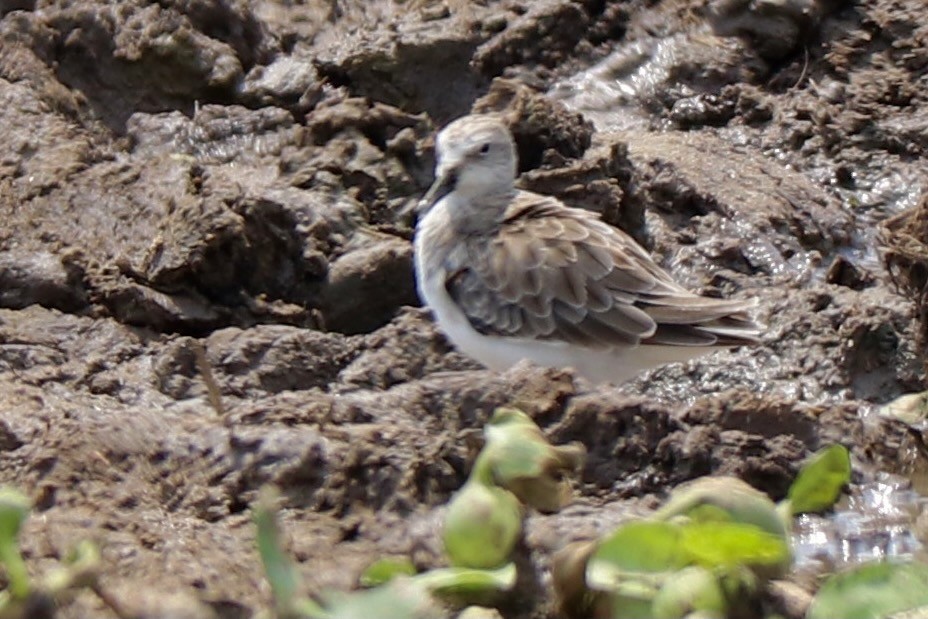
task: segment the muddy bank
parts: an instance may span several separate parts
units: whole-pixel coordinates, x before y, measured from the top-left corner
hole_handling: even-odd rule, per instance
[[[540,566],[565,542],[590,537],[654,506],[670,487],[702,474],[734,474],[779,498],[808,452],[836,440],[853,449],[860,488],[883,472],[907,472],[917,463],[910,434],[865,414],[876,405],[924,385],[913,302],[899,293],[882,262],[878,222],[916,204],[928,178],[921,163],[927,53],[920,2],[805,3],[669,2],[308,3],[132,0],[113,8],[102,2],[0,2],[0,122],[6,146],[0,166],[0,479],[25,489],[37,504],[23,537],[31,570],[47,570],[81,537],[100,541],[105,561],[104,585],[133,611],[159,617],[247,616],[268,604],[247,513],[262,483],[281,486],[288,546],[313,590],[351,586],[363,566],[383,554],[410,554],[424,568],[440,561],[438,530],[443,505],[466,476],[475,453],[472,436],[498,404],[521,405],[556,442],[582,441],[590,454],[573,505],[561,514],[531,519],[527,544]],[[412,269],[412,222],[400,214],[431,182],[433,130],[471,109],[502,113],[519,143],[521,185],[597,211],[644,243],[685,284],[711,294],[758,297],[768,332],[762,345],[660,369],[622,387],[589,386],[566,372],[519,367],[501,375],[484,370],[452,349],[418,305]],[[212,407],[196,359],[201,348],[220,387],[224,412]],[[59,610],[61,617],[109,616],[94,598],[81,596]],[[552,617],[544,600],[511,616]]]

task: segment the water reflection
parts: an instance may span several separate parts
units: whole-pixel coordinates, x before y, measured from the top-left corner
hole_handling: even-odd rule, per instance
[[[918,538],[916,522],[920,514],[926,511],[928,499],[914,490],[909,480],[898,476],[882,475],[880,480],[853,487],[851,493],[830,516],[802,515],[794,523],[793,539],[795,558],[799,568],[829,571],[876,560],[897,559],[928,558],[923,542]]]

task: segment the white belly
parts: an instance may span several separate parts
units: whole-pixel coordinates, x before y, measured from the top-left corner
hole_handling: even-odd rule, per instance
[[[458,349],[480,362],[490,369],[504,370],[525,359],[541,366],[558,368],[571,367],[590,381],[620,383],[630,379],[642,372],[669,363],[684,361],[706,354],[716,349],[709,347],[643,346],[624,349],[593,349],[561,342],[532,340],[521,338],[487,336],[476,331],[448,294],[444,286],[444,273],[430,275],[419,279],[419,292],[432,312],[440,329]]]

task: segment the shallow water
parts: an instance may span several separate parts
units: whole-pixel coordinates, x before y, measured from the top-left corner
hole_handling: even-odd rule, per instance
[[[871,561],[891,559],[915,559],[928,560],[928,553],[922,540],[918,538],[916,522],[928,507],[928,499],[914,490],[910,481],[899,476],[883,475],[880,480],[854,487],[850,495],[843,500],[832,514],[826,516],[804,515],[795,520],[793,535],[794,554],[799,568],[811,568],[823,571],[831,571]]]
[[[560,100],[570,108],[582,113],[601,131],[615,131],[646,128],[652,124],[652,115],[641,108],[642,99],[652,96],[659,85],[669,79],[669,70],[675,61],[677,48],[686,41],[682,34],[661,40],[639,40],[622,46],[607,58],[591,67],[555,84],[548,95]]]

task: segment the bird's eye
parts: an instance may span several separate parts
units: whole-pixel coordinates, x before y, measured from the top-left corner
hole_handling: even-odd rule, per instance
[[[490,149],[490,144],[488,143],[484,143],[481,147],[479,151],[481,155],[484,155],[488,153]]]

